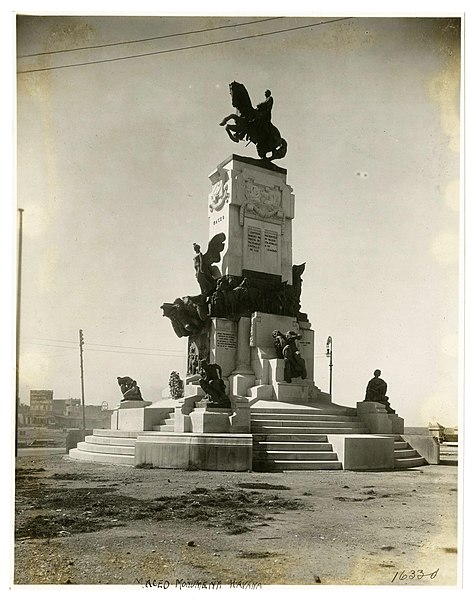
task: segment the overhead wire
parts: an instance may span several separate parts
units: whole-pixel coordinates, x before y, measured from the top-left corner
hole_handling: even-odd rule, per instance
[[[160,356],[181,356],[185,353],[179,351],[167,350],[152,348],[133,347],[104,344],[92,344],[86,342],[84,345],[86,349],[93,351],[114,352],[114,350],[109,350],[106,348],[117,348],[126,350],[127,349],[140,351],[138,352],[123,352],[130,354],[136,354]],[[35,339],[69,344],[73,344],[71,346],[67,346],[56,344],[52,344],[41,342],[28,342],[35,345],[42,346],[65,349],[68,350],[76,350],[77,342],[61,340],[49,340],[45,338],[32,338]],[[101,346],[101,348],[92,348],[89,346]]]
[[[262,37],[284,33],[328,24],[352,19],[354,17],[343,17],[326,21],[322,21],[310,24],[287,28],[270,32],[266,32],[217,41],[180,47],[171,49],[154,51],[150,52],[120,57],[77,63],[32,69],[19,70],[16,74],[23,74],[48,71],[99,64],[114,62],[156,55],[166,54],[176,52],[200,48],[213,46]]]
[[[70,52],[117,46],[129,44],[147,42],[157,40],[208,32],[234,27],[245,26],[270,21],[285,18],[283,17],[270,17],[262,19],[240,23],[230,24],[220,26],[164,35],[138,39],[102,44],[93,45],[73,48],[48,51],[21,55],[16,58],[25,58]]]
[[[184,356],[185,354],[184,352],[172,351],[163,351],[152,353],[154,352],[130,352],[117,350],[113,350],[93,348],[87,348],[87,344],[85,344],[87,350],[91,351],[111,353],[119,353],[132,355],[143,356],[168,356],[173,357]]]

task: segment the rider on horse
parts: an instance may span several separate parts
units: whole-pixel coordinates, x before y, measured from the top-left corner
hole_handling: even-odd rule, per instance
[[[262,125],[266,126],[266,129],[270,127],[272,113],[273,101],[272,95],[270,90],[266,90],[265,95],[266,99],[261,103],[257,104],[256,109],[256,115],[252,121],[256,120]]]
[[[279,130],[271,123],[273,100],[270,89],[265,91],[265,100],[254,108],[248,93],[244,85],[233,81],[229,86],[232,99],[232,106],[237,109],[237,114],[228,115],[221,121],[220,126],[226,126],[226,130],[231,140],[237,143],[245,139],[255,144],[260,158],[276,159],[285,157],[287,149],[287,142],[280,135]],[[230,119],[235,120],[233,125],[227,124]],[[266,157],[268,153],[272,153],[270,157]]]

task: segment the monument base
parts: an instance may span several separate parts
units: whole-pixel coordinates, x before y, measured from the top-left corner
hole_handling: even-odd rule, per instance
[[[111,416],[111,429],[129,431],[151,431],[153,427],[159,424],[161,420],[166,419],[172,409],[165,407],[151,407],[152,402],[144,401],[123,401],[118,408],[114,410]]]
[[[186,469],[193,468],[201,470],[220,471],[250,471],[252,467],[252,457],[253,443],[251,434],[207,433],[158,433],[152,436],[138,436],[135,446],[135,466],[148,464],[158,468]]]
[[[395,414],[388,413],[384,405],[377,402],[362,401],[357,403],[357,415],[364,424],[370,433],[377,434],[400,434],[404,433],[404,419]]]
[[[230,416],[233,414],[231,409],[211,407],[209,406],[198,406],[190,415],[192,427],[192,431],[195,433],[226,433],[230,431]]]
[[[360,434],[350,434],[340,435],[336,434],[327,436],[342,465],[343,470],[363,471],[374,470],[390,470],[394,469],[394,438],[385,436],[380,436]]]

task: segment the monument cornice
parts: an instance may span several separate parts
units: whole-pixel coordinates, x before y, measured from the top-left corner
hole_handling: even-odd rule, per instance
[[[247,164],[271,171],[280,173],[286,175],[287,173],[287,169],[278,166],[268,160],[262,159],[261,160],[243,156],[235,154],[232,154],[218,165],[217,170],[218,170],[233,161],[241,162]]]

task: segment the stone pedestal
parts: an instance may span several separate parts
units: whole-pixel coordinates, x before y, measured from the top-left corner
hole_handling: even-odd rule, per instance
[[[210,239],[215,235],[222,232],[226,234],[226,244],[220,266],[221,273],[242,276],[244,271],[258,272],[275,275],[288,282],[292,282],[292,232],[291,223],[294,216],[294,198],[291,187],[286,183],[286,170],[271,163],[265,163],[254,159],[233,155],[220,164],[210,176],[212,190],[209,196],[209,233]]]
[[[151,405],[152,403],[151,401],[139,400],[123,400],[120,402],[119,409],[142,408],[144,408]]]
[[[235,370],[237,358],[238,340],[237,323],[231,320],[219,318],[213,318],[211,321],[210,344],[210,363],[216,363],[221,367],[223,377],[227,377]]]
[[[306,380],[302,380],[299,378],[294,379],[291,384],[282,381],[273,383],[273,389],[276,400],[285,402],[294,401],[307,402],[310,398],[309,387],[309,382]]]
[[[167,418],[169,413],[169,409],[162,407],[151,407],[152,402],[134,400],[136,401],[121,401],[119,408],[114,410],[111,416],[111,429],[130,431],[148,431],[152,430],[154,425],[158,425],[162,419]]]
[[[236,433],[250,433],[251,429],[251,417],[249,399],[245,397],[235,397],[233,404],[233,409],[234,411],[230,418],[231,428],[231,432]]]
[[[199,406],[190,414],[192,429],[193,433],[225,433],[230,432],[231,428],[230,418],[233,412],[231,409],[210,407],[209,405],[206,406]]]
[[[364,401],[357,403],[357,415],[364,423],[370,433],[377,434],[400,434],[404,433],[404,419],[395,414],[391,414],[387,413],[385,407],[381,403]]]

